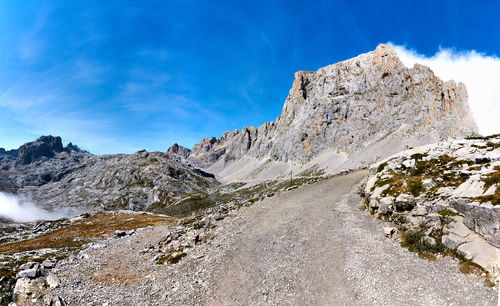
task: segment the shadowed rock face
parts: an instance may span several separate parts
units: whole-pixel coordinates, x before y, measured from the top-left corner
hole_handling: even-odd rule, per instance
[[[469,111],[467,92],[463,84],[452,81],[443,82],[428,68],[418,64],[411,68],[406,68],[399,59],[393,49],[385,45],[380,45],[373,51],[339,63],[322,68],[314,72],[299,71],[295,75],[295,80],[284,105],[282,113],[275,122],[268,122],[259,127],[245,127],[242,131],[227,132],[219,138],[206,138],[195,145],[188,159],[203,167],[208,167],[220,161],[227,163],[247,156],[263,160],[268,158],[281,161],[302,162],[307,161],[326,151],[332,150],[352,156],[361,151],[369,151],[370,147],[388,138],[388,152],[375,152],[367,159],[385,157],[405,147],[462,137],[478,131]]]
[[[55,153],[59,153],[63,151],[62,141],[60,137],[46,136],[42,136],[35,141],[25,144],[19,148],[19,155],[15,165],[24,165],[32,163],[34,161],[43,157],[51,158],[55,156]]]

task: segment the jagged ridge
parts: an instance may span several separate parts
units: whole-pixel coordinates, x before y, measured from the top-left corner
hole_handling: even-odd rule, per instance
[[[459,137],[477,132],[477,128],[469,112],[467,91],[463,84],[452,81],[443,82],[428,68],[419,64],[407,69],[390,46],[380,45],[374,51],[360,55],[352,59],[322,68],[315,72],[300,71],[295,74],[295,80],[284,105],[282,113],[275,122],[266,122],[260,128],[246,127],[242,131],[227,132],[219,138],[206,138],[195,145],[188,159],[203,167],[220,171],[233,161],[246,157],[262,160],[273,160],[296,163],[306,162],[329,150],[348,159],[362,151],[365,157],[352,163],[351,167],[367,164],[408,147]]]

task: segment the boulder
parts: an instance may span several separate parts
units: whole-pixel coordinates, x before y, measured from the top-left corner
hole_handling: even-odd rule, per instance
[[[465,243],[461,245],[457,248],[457,252],[462,255],[466,258],[479,265],[492,273],[493,279],[500,276],[500,249],[488,244],[485,240],[478,237],[478,239],[475,239],[470,242]]]
[[[414,168],[415,166],[415,160],[413,159],[408,159],[404,161],[403,161],[402,165],[403,165],[407,168]]]
[[[416,217],[426,216],[427,214],[427,208],[424,206],[417,206],[416,208],[411,211],[412,216],[418,216]]]
[[[41,263],[43,264],[41,264],[44,269],[50,269],[54,268],[56,264],[56,260],[52,259],[46,259]]]
[[[379,200],[379,204],[378,213],[381,214],[387,214],[391,213],[394,209],[394,205],[393,207],[394,201],[394,197],[384,197]]]
[[[16,277],[17,279],[24,278],[34,279],[42,275],[42,270],[39,264],[37,263],[32,264],[30,263],[31,264],[24,267],[28,267],[29,266],[31,268],[27,268],[17,273]]]
[[[416,202],[415,198],[411,195],[407,194],[399,194],[395,201],[395,206],[398,211],[408,211],[412,210],[415,206]]]

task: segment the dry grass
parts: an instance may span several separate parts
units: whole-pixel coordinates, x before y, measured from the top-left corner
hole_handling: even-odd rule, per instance
[[[140,228],[150,225],[156,225],[168,223],[179,220],[175,218],[151,215],[147,214],[115,214],[99,213],[91,217],[78,220],[63,228],[35,238],[7,244],[0,246],[0,254],[12,254],[46,248],[52,248],[56,249],[67,248],[77,248],[87,243],[101,238],[105,238],[114,233],[115,230],[128,230]]]

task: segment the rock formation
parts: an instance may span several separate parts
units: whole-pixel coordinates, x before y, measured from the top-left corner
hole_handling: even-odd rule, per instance
[[[388,156],[409,147],[465,136],[476,132],[477,128],[469,112],[467,92],[463,84],[452,81],[442,82],[429,68],[417,64],[411,68],[405,67],[393,49],[385,45],[380,45],[374,51],[360,55],[352,59],[322,68],[315,72],[298,71],[295,75],[295,80],[284,105],[282,113],[275,122],[267,122],[258,128],[247,127],[240,131],[227,132],[219,138],[207,138],[196,144],[188,159],[216,173],[220,178],[224,176],[223,170],[236,161],[245,158],[286,162],[293,164],[307,163],[328,151],[330,162],[335,161],[327,170],[343,170],[369,164],[379,158]]]
[[[182,146],[181,146],[176,143],[174,143],[167,151],[167,153],[174,154],[176,154],[184,158],[188,158],[191,152],[191,150]]]
[[[467,139],[428,145],[398,153],[379,163],[374,164],[371,168],[364,192],[367,197],[367,207],[373,213],[390,221],[401,231],[424,232],[423,241],[432,246],[439,244],[454,250],[492,273],[493,277],[500,277],[500,134],[487,137],[471,137]]]

